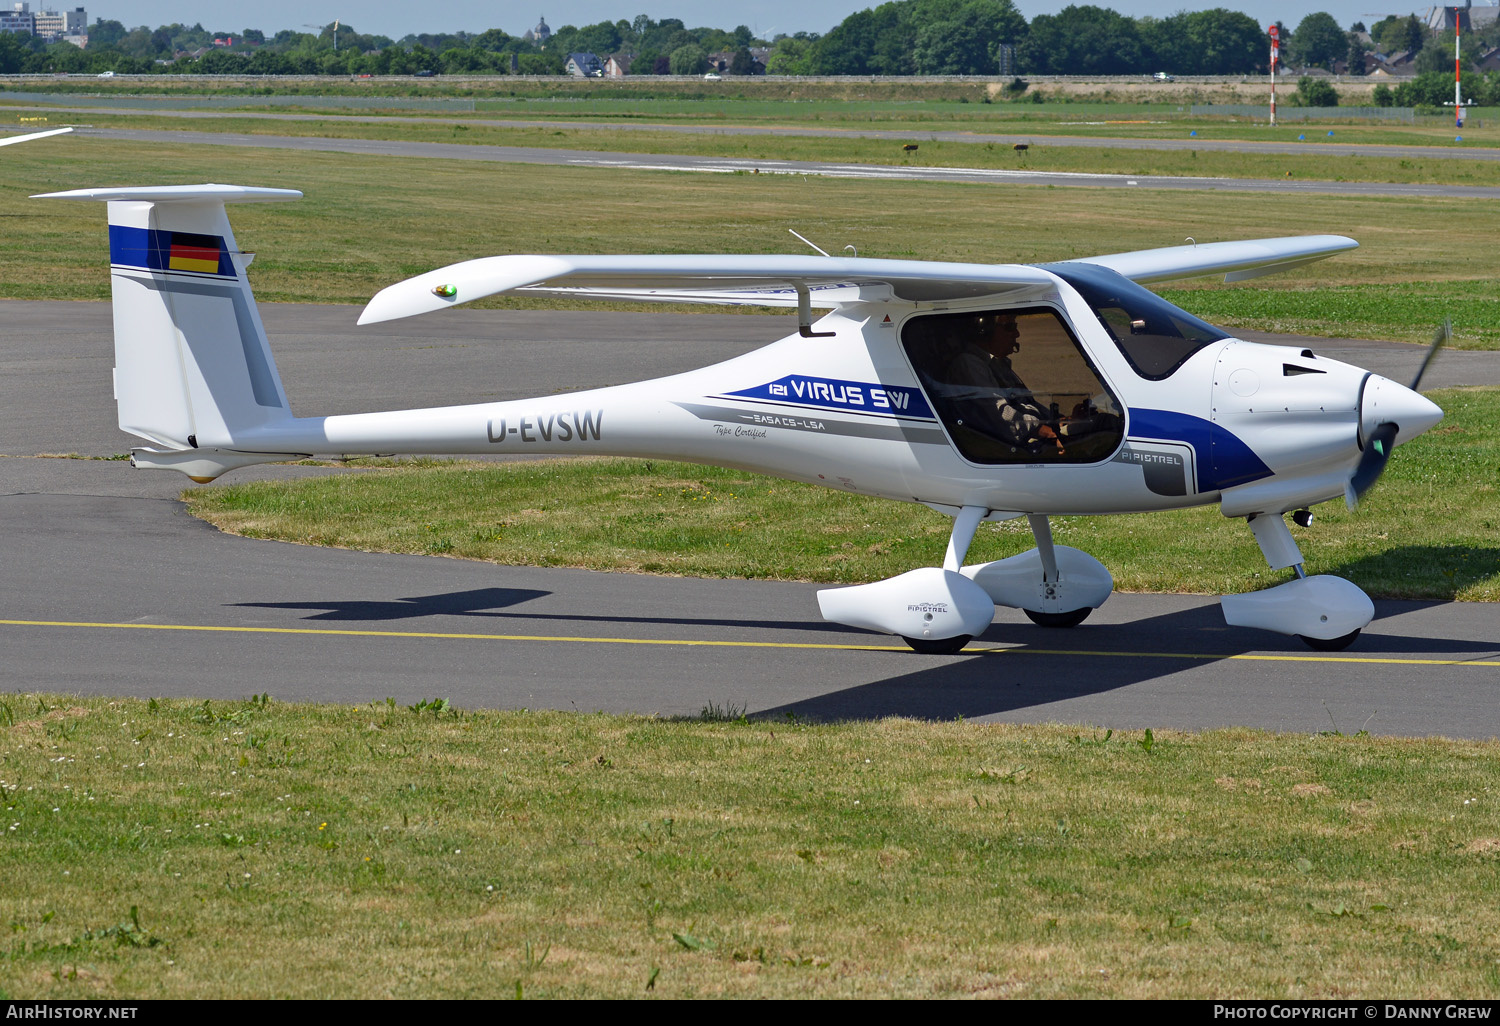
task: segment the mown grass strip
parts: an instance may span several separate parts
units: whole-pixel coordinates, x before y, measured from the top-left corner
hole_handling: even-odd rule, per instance
[[[854,495],[718,468],[644,460],[590,459],[513,463],[376,464],[370,471],[290,481],[266,481],[192,489],[184,494],[191,512],[226,530],[246,536],[377,551],[436,554],[516,564],[703,576],[854,582],[877,580],[939,561],[952,521],[923,507]],[[1398,450],[1380,484],[1353,514],[1338,503],[1324,503],[1311,529],[1295,528],[1310,572],[1348,577],[1375,597],[1500,600],[1500,389],[1432,392],[1448,414],[1441,426]],[[1052,525],[1059,542],[1086,550],[1107,564],[1121,590],[1231,593],[1262,588],[1290,572],[1270,572],[1243,522],[1224,518],[1214,506],[1187,510],[1111,517],[1056,517]],[[967,559],[971,564],[1013,555],[1034,545],[1024,520],[982,525]]]
[[[786,716],[747,720],[733,704],[708,703],[698,721],[532,712],[463,712],[436,695],[350,707],[283,704],[264,695],[240,702],[143,701],[12,693],[0,700],[0,872],[8,884],[0,988],[5,998],[472,997],[790,996],[1245,997],[1500,996],[1500,745],[1484,743],[1222,730],[1196,733],[892,721],[811,725]]]
[[[1290,177],[1298,181],[1370,182],[1500,186],[1500,161],[1319,154],[1316,143],[1300,154],[1271,154],[1252,151],[1133,149],[1128,139],[1109,149],[1051,145],[1048,136],[1037,136],[1023,152],[1003,143],[932,139],[931,132],[956,130],[950,126],[911,125],[901,139],[746,135],[729,124],[711,133],[632,129],[628,131],[560,123],[524,127],[442,118],[283,119],[224,116],[174,116],[90,114],[87,119],[93,127],[231,133],[266,136],[388,140],[659,154],[774,161],[824,161],[892,166],[964,168],[1180,177],[1280,179]],[[966,126],[957,130],[1006,131],[1006,125]],[[1223,140],[1231,135],[1204,129],[1199,135]],[[1282,132],[1273,141],[1294,142],[1296,135]],[[907,139],[918,143],[916,153],[902,149]],[[1172,139],[1188,136],[1185,128],[1172,132]],[[835,132],[861,126],[842,126],[829,126]]]
[[[998,83],[802,82],[768,79],[732,84],[625,82],[598,84],[558,81],[471,80],[413,88],[410,82],[363,83],[351,89],[348,80],[325,79],[321,85],[247,82],[242,103],[222,87],[178,79],[73,85],[54,81],[38,94],[35,82],[0,80],[0,110],[36,106],[98,108],[97,96],[114,107],[122,98],[144,98],[149,111],[176,96],[218,93],[211,106],[215,112],[280,112],[296,114],[406,116],[416,112],[407,99],[437,95],[472,100],[474,112],[419,111],[435,119],[459,120],[486,116],[513,119],[775,126],[798,125],[845,129],[888,127],[921,131],[1034,132],[1040,140],[1050,136],[1133,138],[1204,138],[1304,143],[1310,149],[1326,143],[1409,144],[1454,148],[1494,146],[1500,141],[1499,108],[1470,107],[1464,131],[1456,133],[1450,115],[1422,115],[1411,124],[1335,116],[1314,121],[1289,121],[1275,127],[1250,117],[1191,114],[1192,104],[1211,101],[1191,87],[1166,103],[1170,91],[1152,89],[1151,103],[1071,97],[1060,103],[1006,102],[994,92]],[[360,94],[359,108],[333,100],[327,107],[275,104],[274,95],[336,96]],[[368,110],[364,98],[384,95],[390,104]],[[1061,99],[1055,87],[1035,84],[1051,100]],[[1265,103],[1265,93],[1258,89],[1252,103]]]

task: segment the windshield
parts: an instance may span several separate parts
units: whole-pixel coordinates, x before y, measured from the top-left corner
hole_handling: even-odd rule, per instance
[[[1041,265],[1070,284],[1093,309],[1100,322],[1119,347],[1134,370],[1147,379],[1158,380],[1169,376],[1199,349],[1229,337],[1228,333],[1197,318],[1116,272],[1099,265],[1080,262]]]

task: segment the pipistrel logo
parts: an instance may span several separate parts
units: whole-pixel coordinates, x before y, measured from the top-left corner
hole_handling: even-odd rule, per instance
[[[908,605],[908,612],[940,614],[946,614],[949,610],[949,604],[942,602],[921,602]]]

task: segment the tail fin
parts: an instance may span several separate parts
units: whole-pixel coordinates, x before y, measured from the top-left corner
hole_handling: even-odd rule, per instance
[[[104,188],[55,193],[35,197],[108,201],[108,210],[115,349],[114,388],[121,429],[164,448],[154,465],[192,464],[195,471],[214,464],[211,450],[236,450],[236,437],[292,416],[245,273],[252,256],[238,250],[225,211],[225,203],[300,199],[299,191],[205,184],[147,188]],[[230,465],[244,465],[246,454],[223,453]]]

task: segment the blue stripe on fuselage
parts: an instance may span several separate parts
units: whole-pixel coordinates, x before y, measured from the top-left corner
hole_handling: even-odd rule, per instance
[[[1130,411],[1129,437],[1179,442],[1192,446],[1197,454],[1196,464],[1199,492],[1217,491],[1272,476],[1273,472],[1245,442],[1218,424],[1178,412],[1137,408]]]

